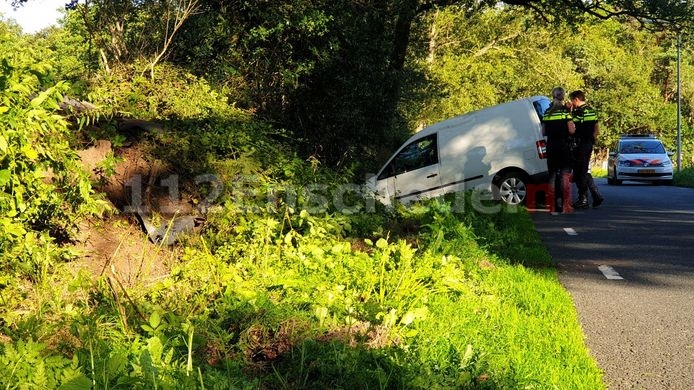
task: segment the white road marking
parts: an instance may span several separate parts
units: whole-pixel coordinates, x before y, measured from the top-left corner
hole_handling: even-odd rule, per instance
[[[579,234],[572,228],[564,228],[564,231],[570,236],[576,236]]]
[[[598,267],[598,268],[603,274],[607,279],[614,280],[623,280],[624,278],[616,271],[610,266],[604,265],[602,265]]]

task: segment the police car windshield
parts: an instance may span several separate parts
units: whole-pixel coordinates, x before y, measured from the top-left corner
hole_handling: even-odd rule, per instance
[[[620,144],[620,148],[619,153],[624,154],[662,154],[666,153],[665,149],[661,142],[656,140],[630,140],[628,141],[622,141]]]

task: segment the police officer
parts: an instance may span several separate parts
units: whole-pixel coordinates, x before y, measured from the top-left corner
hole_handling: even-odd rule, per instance
[[[549,184],[547,194],[548,202],[551,212],[559,211],[560,207],[563,213],[573,212],[571,192],[572,185],[570,181],[573,155],[570,149],[570,136],[575,133],[575,128],[570,110],[565,101],[565,90],[559,86],[552,90],[553,102],[543,115],[542,124],[543,133],[547,138],[546,146],[549,175]],[[562,204],[557,204],[556,190],[557,186],[561,195]]]
[[[604,200],[597,187],[590,172],[589,167],[593,147],[597,137],[599,129],[597,112],[587,103],[584,92],[579,89],[570,93],[569,96],[572,108],[571,112],[576,130],[575,135],[577,139],[577,147],[575,151],[574,158],[573,176],[578,189],[578,199],[573,205],[574,208],[585,208],[589,206],[588,195],[589,190],[593,201],[593,207],[599,206]]]

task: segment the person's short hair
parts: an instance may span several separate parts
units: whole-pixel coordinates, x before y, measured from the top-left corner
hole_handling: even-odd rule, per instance
[[[565,98],[565,92],[564,88],[560,87],[554,87],[552,91],[552,97],[557,100],[563,101]]]
[[[572,91],[569,95],[569,99],[572,100],[576,98],[582,101],[585,101],[585,93],[581,90],[574,90],[576,91]]]

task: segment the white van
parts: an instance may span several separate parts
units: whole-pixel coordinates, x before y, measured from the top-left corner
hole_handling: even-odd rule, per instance
[[[405,204],[418,199],[434,197],[447,193],[473,189],[485,191],[509,204],[520,204],[525,202],[529,194],[534,197],[536,190],[546,183],[548,171],[545,153],[545,141],[541,131],[541,117],[552,101],[545,96],[534,96],[494,106],[452,118],[423,129],[404,143],[377,174],[368,180],[367,184],[383,204],[391,205],[394,200]]]

